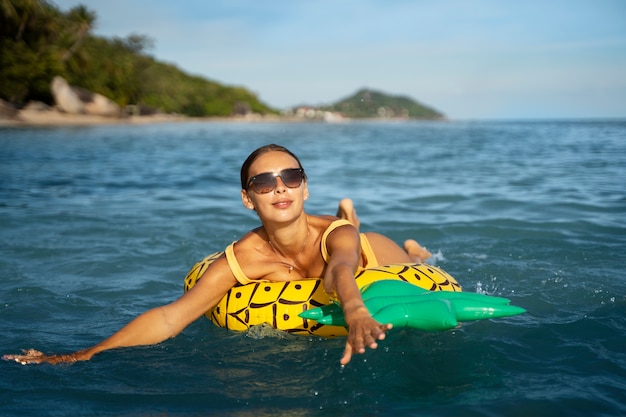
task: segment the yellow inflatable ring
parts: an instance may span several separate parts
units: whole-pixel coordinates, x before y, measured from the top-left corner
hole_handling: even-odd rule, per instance
[[[252,326],[266,324],[283,331],[299,335],[313,335],[323,337],[345,336],[348,332],[344,326],[326,325],[299,317],[298,314],[309,309],[323,306],[332,302],[324,289],[320,278],[311,278],[285,282],[261,282],[235,286],[224,296],[214,308],[204,314],[216,325],[236,331],[245,331]],[[355,277],[357,285],[360,289],[374,282],[384,280],[401,280],[430,291],[442,291],[461,292],[461,287],[453,277],[439,268],[426,264],[395,264],[361,270]],[[189,291],[196,283],[212,262],[223,253],[217,252],[208,256],[194,266],[187,275],[184,281],[184,292]]]

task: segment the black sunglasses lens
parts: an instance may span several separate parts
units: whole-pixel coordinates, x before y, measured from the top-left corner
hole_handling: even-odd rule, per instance
[[[303,180],[303,173],[301,169],[289,169],[281,172],[280,176],[285,185],[290,188],[295,188],[299,187]]]
[[[271,191],[275,188],[276,184],[276,179],[273,174],[269,173],[265,173],[254,177],[251,179],[250,183],[254,188],[257,193],[267,193]]]

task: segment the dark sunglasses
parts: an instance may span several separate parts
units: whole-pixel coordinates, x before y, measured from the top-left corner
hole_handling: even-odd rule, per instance
[[[277,187],[277,177],[280,177],[283,184],[289,188],[298,188],[306,177],[303,169],[299,168],[293,168],[291,169],[285,169],[278,173],[262,173],[252,177],[248,182],[247,189],[252,187],[256,193],[262,194],[271,192]]]

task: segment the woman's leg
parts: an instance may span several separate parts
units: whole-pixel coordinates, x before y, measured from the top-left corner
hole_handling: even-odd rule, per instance
[[[428,250],[420,245],[415,240],[411,239],[405,241],[403,249],[392,240],[385,236],[377,233],[367,232],[365,234],[375,255],[379,265],[399,263],[422,263],[432,255]]]
[[[412,262],[421,263],[433,255],[416,241],[412,239],[404,241],[404,250],[398,246],[395,242],[388,238],[377,233],[365,233],[380,264],[401,263]],[[351,199],[346,198],[341,200],[338,206],[337,217],[348,220],[359,230],[360,223]]]
[[[338,208],[336,216],[342,219],[348,220],[351,223],[358,229],[360,228],[360,222],[354,208],[352,200],[348,198],[344,198],[339,203]]]
[[[432,253],[425,248],[421,246],[418,242],[412,239],[409,239],[404,242],[404,248],[407,253],[412,259],[414,262],[419,263],[423,262],[432,256]]]

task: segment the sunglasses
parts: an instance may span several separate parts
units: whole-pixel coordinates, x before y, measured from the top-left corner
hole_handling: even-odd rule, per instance
[[[303,169],[299,168],[293,168],[291,169],[285,169],[278,173],[262,173],[252,177],[248,182],[247,189],[252,187],[256,193],[262,194],[271,192],[277,187],[277,177],[280,177],[283,184],[289,188],[298,188],[306,177]]]

